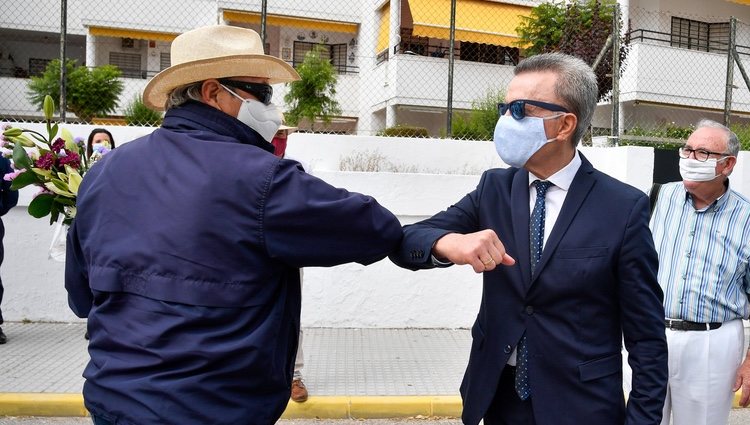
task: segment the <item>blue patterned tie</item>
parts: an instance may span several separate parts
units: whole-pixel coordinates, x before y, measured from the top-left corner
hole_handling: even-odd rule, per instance
[[[541,257],[543,247],[545,212],[545,199],[546,193],[552,183],[548,181],[541,181],[537,180],[534,182],[537,192],[535,204],[530,219],[530,256],[531,274],[533,275],[537,264]],[[528,349],[525,333],[519,342],[517,349],[517,366],[515,380],[515,389],[521,400],[525,400],[530,396],[531,392],[528,380]]]

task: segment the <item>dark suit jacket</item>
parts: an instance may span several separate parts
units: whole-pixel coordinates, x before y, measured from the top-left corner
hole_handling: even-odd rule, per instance
[[[658,261],[648,224],[648,199],[644,193],[594,169],[584,157],[582,164],[573,181],[556,222],[546,243],[534,276],[529,275],[529,195],[528,172],[522,169],[496,169],[485,172],[477,188],[449,209],[419,223],[406,227],[401,246],[391,258],[396,264],[413,270],[433,267],[429,254],[435,241],[448,232],[469,233],[492,228],[517,262],[514,266],[500,266],[484,275],[481,307],[472,330],[473,341],[469,362],[461,387],[464,402],[463,419],[466,424],[478,424],[493,399],[502,370],[524,331],[528,338],[530,383],[536,424],[659,424],[667,383],[667,349],[664,327],[663,296],[656,277]],[[633,389],[626,409],[622,386],[621,346],[623,335],[633,373]]]

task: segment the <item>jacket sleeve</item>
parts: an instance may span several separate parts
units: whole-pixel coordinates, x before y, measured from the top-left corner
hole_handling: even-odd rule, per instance
[[[68,293],[68,302],[69,306],[76,316],[83,318],[87,317],[91,309],[93,302],[93,296],[88,279],[88,274],[83,259],[83,255],[80,242],[77,236],[77,229],[74,221],[68,232],[66,245],[65,286]]]
[[[266,204],[263,209],[262,228],[264,242],[269,255],[295,267],[320,266],[330,266],[352,262],[368,264],[381,260],[396,247],[402,236],[401,226],[395,215],[381,205],[372,197],[334,187],[320,179],[304,172],[298,163],[291,161],[280,161],[278,169],[271,181]]]
[[[412,270],[427,269],[437,267],[432,261],[432,248],[438,239],[449,233],[456,233],[465,234],[480,231],[478,217],[480,194],[485,184],[487,175],[485,171],[476,189],[462,198],[458,203],[431,217],[415,224],[404,227],[404,236],[397,250],[392,253],[389,257],[392,262],[401,267]]]
[[[663,293],[657,279],[658,259],[648,225],[649,215],[649,199],[644,195],[639,198],[631,212],[625,232],[622,249],[619,258],[619,294],[621,318],[625,346],[629,353],[628,362],[632,369],[632,389],[628,398],[626,417],[626,424],[654,424],[660,422],[666,393],[668,377],[667,349],[664,322]]]
[[[18,192],[14,190],[11,190],[11,182],[3,179],[4,175],[13,171],[10,166],[10,163],[8,159],[0,157],[0,216],[4,215],[12,208],[17,205],[18,199]]]

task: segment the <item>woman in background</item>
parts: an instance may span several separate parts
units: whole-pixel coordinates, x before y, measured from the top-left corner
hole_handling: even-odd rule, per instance
[[[89,135],[87,143],[86,152],[87,158],[91,158],[97,147],[101,146],[101,150],[108,151],[115,148],[115,143],[111,133],[107,130],[103,128],[94,128]]]

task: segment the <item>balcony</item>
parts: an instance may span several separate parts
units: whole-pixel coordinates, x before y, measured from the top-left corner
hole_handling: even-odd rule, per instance
[[[725,93],[727,70],[727,41],[712,40],[708,42],[690,43],[683,39],[672,34],[642,29],[638,29],[631,32],[630,50],[625,63],[624,73],[620,83],[620,102],[648,102],[656,104],[715,110],[723,110]],[[745,113],[750,113],[750,92],[735,64],[732,110]],[[750,71],[750,47],[737,45],[737,49],[746,70]]]

